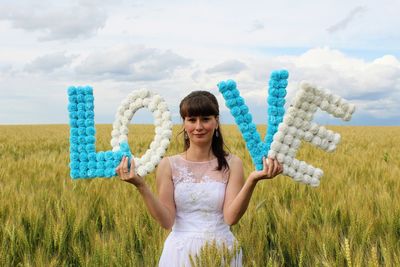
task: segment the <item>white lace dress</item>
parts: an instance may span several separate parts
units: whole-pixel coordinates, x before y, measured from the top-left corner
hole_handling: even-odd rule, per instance
[[[176,209],[176,215],[175,222],[170,233],[166,239],[159,263],[159,267],[191,267],[189,255],[195,256],[207,242],[212,243],[214,240],[218,246],[222,247],[223,245],[235,254],[229,266],[242,266],[242,250],[234,251],[234,247],[237,241],[230,230],[229,226],[223,221],[223,205],[227,181],[229,176],[229,172],[215,171],[215,168],[219,165],[217,159],[205,162],[194,162],[185,160],[181,155],[176,155],[168,158],[171,166],[174,186],[174,194]]]

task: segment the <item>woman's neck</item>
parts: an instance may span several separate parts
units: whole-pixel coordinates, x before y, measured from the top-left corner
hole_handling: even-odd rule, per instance
[[[204,147],[204,146],[201,147],[191,144],[189,148],[185,151],[185,156],[187,160],[196,161],[207,161],[212,159],[215,157],[213,153],[212,154],[211,146]]]

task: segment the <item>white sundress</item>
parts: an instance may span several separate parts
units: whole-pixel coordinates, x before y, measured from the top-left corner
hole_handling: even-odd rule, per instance
[[[186,160],[180,155],[176,155],[168,158],[171,166],[174,186],[174,196],[176,208],[176,215],[175,222],[170,233],[165,241],[163,250],[159,262],[159,267],[191,267],[189,255],[196,256],[205,244],[214,242],[220,247],[225,246],[235,255],[228,266],[242,266],[242,250],[234,250],[237,242],[231,231],[229,226],[224,222],[223,215],[223,206],[226,186],[229,176],[229,172],[216,171],[215,169],[218,165],[217,159],[204,162],[194,162]]]

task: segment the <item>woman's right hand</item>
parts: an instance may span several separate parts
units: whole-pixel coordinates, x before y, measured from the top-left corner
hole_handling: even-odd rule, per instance
[[[136,186],[137,187],[144,185],[144,180],[142,177],[135,173],[135,163],[132,157],[131,162],[130,170],[129,171],[128,164],[128,158],[124,155],[119,165],[117,166],[116,171],[121,180],[132,184]]]
[[[263,170],[259,171],[254,171],[249,175],[249,179],[253,180],[257,182],[260,180],[267,179],[271,179],[278,175],[282,173],[283,169],[283,166],[278,162],[276,158],[272,158],[268,157],[268,158],[263,157]]]

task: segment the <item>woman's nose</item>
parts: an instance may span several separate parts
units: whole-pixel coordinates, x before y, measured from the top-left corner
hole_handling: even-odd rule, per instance
[[[203,127],[202,123],[200,119],[197,119],[196,122],[196,129],[202,129]]]

